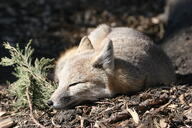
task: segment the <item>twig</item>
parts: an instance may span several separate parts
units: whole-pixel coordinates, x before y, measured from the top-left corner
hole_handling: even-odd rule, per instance
[[[47,110],[38,118],[40,119],[46,114],[53,109],[51,108]]]
[[[137,106],[138,110],[142,111],[140,110],[144,111],[149,109],[158,105],[161,105],[167,103],[169,99],[167,98],[169,97],[163,96],[157,99],[148,99],[144,101],[137,105],[139,106],[138,107]]]
[[[122,120],[128,119],[132,116],[130,116],[130,113],[129,113],[125,110],[125,111],[120,112],[114,115],[113,115],[104,122],[112,123],[115,123]]]
[[[35,118],[33,114],[33,110],[31,100],[29,94],[29,87],[27,87],[26,90],[26,94],[29,106],[30,112],[30,116],[34,123],[40,127],[41,128],[46,128],[46,127],[39,123]]]
[[[172,100],[169,100],[169,102],[161,106],[154,111],[152,112],[155,114],[159,112],[165,110],[163,109],[167,108],[167,106],[171,104]]]
[[[84,121],[85,121],[83,117],[81,116],[79,116],[80,120],[80,127],[83,128],[84,126]]]
[[[52,117],[51,121],[54,126],[54,127],[58,128],[62,128],[60,127],[62,126],[55,123],[53,118]]]

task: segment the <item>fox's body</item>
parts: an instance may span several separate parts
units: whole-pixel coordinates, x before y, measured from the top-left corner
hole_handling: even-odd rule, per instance
[[[70,50],[63,54],[58,61],[55,74],[59,81],[59,86],[52,96],[51,99],[55,108],[62,108],[70,106],[86,100],[96,100],[103,97],[109,97],[119,93],[121,94],[124,93],[135,92],[147,87],[154,85],[163,84],[169,84],[175,80],[174,72],[171,63],[169,59],[159,47],[154,44],[150,39],[141,33],[132,29],[125,27],[110,28],[110,27],[106,25],[102,25],[89,34],[89,36],[82,39],[78,48],[77,47]]]

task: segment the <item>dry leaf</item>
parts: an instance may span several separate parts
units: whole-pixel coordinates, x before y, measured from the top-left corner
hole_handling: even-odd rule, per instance
[[[174,104],[172,104],[167,107],[173,109],[177,108],[178,105]]]
[[[135,123],[138,124],[139,122],[139,117],[137,112],[133,109],[134,110],[127,108],[127,110],[131,115]]]
[[[158,122],[157,123],[157,119],[152,120],[154,121],[154,124],[156,128],[161,128]]]
[[[7,112],[4,111],[0,111],[0,117],[1,117]]]
[[[0,120],[0,128],[9,128],[14,125],[14,120],[13,122],[12,118],[8,117],[9,118],[1,119]]]
[[[160,23],[160,19],[156,18],[158,17],[153,17],[151,20],[153,24],[159,24]]]
[[[181,103],[182,104],[186,104],[185,99],[184,93],[183,95],[182,93],[179,97],[179,99]]]
[[[167,128],[168,126],[168,124],[165,119],[160,119],[160,123],[159,121],[160,125],[160,127],[163,128]]]
[[[94,127],[97,128],[108,128],[105,124],[104,122],[96,121]]]
[[[192,120],[192,109],[189,109],[184,111],[184,115],[189,119]]]
[[[145,124],[139,124],[141,125],[137,126],[137,128],[147,128]]]
[[[81,128],[85,127],[84,126],[84,121],[85,119],[81,116],[79,116],[80,120],[80,124]]]

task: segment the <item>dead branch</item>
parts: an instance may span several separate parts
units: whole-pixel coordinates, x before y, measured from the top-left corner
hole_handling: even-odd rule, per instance
[[[148,99],[144,101],[139,104],[138,105],[137,109],[141,111],[142,110],[143,111],[148,110],[153,107],[157,106],[162,105],[168,102],[168,100],[169,100],[167,96],[163,96],[157,99]]]
[[[111,123],[115,123],[122,120],[128,119],[132,116],[126,111],[121,111],[123,112],[120,112],[112,116],[108,119],[105,121]]]
[[[26,90],[26,94],[27,98],[30,111],[30,116],[33,122],[41,128],[46,128],[46,127],[39,123],[35,118],[33,114],[33,111],[31,99],[29,95],[29,87],[27,87]]]

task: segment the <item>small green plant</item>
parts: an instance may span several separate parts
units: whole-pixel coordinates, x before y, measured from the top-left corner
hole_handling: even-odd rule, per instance
[[[10,54],[10,58],[6,57],[2,58],[0,64],[0,65],[5,66],[13,66],[14,70],[13,74],[16,76],[17,80],[11,84],[8,90],[9,90],[10,94],[16,97],[16,103],[13,104],[17,109],[27,107],[29,104],[29,98],[30,96],[30,101],[31,103],[35,108],[42,109],[46,108],[46,102],[55,88],[55,83],[52,82],[47,79],[48,71],[55,66],[52,64],[53,60],[54,59],[48,59],[44,58],[38,59],[32,59],[32,55],[34,51],[35,50],[31,48],[31,41],[29,41],[24,50],[20,49],[19,45],[17,43],[16,47],[12,47],[9,43],[3,43],[4,47],[8,50]]]

